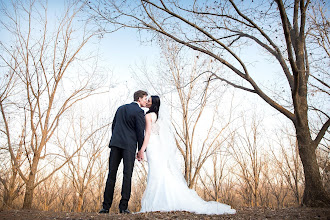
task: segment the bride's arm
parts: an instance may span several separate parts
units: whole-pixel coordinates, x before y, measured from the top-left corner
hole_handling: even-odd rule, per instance
[[[141,146],[141,151],[144,152],[146,150],[149,140],[151,132],[151,125],[152,121],[151,114],[146,114],[145,118],[146,122],[145,136],[142,147]]]
[[[143,160],[144,154],[143,154],[147,147],[149,140],[151,132],[151,122],[152,124],[151,114],[146,114],[145,118],[146,122],[145,135],[142,147],[141,148],[138,152],[137,157],[137,159],[142,160]]]

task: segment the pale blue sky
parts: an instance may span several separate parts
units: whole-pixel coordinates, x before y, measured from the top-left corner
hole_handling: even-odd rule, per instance
[[[150,69],[158,61],[159,53],[158,45],[152,45],[147,43],[141,44],[139,37],[143,38],[135,30],[129,29],[122,29],[116,32],[104,35],[104,37],[99,40],[95,38],[94,40],[88,43],[86,51],[93,50],[98,52],[100,65],[109,73],[109,77],[114,77],[118,83],[115,87],[123,89],[122,82],[127,83],[124,88],[128,86],[133,91],[139,89],[145,89],[139,87],[131,76],[132,69],[136,68],[136,65],[140,65],[145,62],[150,65]],[[267,81],[272,80],[268,75],[270,70],[269,63],[267,64],[265,60],[259,60],[258,64],[258,68],[252,68],[255,70],[252,73],[257,75],[259,79]],[[61,15],[63,12],[62,8],[63,8],[65,0],[50,0],[48,3],[48,12],[50,21],[52,17]],[[256,60],[253,56],[257,56],[257,52],[249,49],[249,54],[243,55],[247,59],[252,58],[251,63],[251,65],[256,65],[252,61]],[[5,36],[1,34],[1,40],[5,40]],[[264,101],[258,98],[259,103]],[[146,34],[144,31],[142,34]]]
[[[114,76],[118,82],[117,89],[122,89],[122,82],[127,82],[127,86],[131,88],[132,92],[135,90],[140,89],[139,87],[132,78],[130,70],[145,61],[152,67],[153,64],[158,61],[159,53],[158,45],[145,44],[141,44],[139,40],[139,36],[136,30],[128,29],[123,29],[113,33],[104,35],[104,36],[98,43],[98,39],[95,39],[87,45],[87,52],[89,49],[98,51],[100,59],[100,65],[108,71],[109,71],[109,77]],[[252,74],[256,74],[259,80],[266,83],[272,82],[276,76],[270,73],[276,70],[276,65],[271,64],[264,59],[256,59],[255,56],[261,55],[252,49],[242,56],[247,60],[251,58],[250,66],[257,64],[253,61],[258,61],[258,65],[255,67],[250,69]],[[48,3],[48,8],[49,14],[55,14],[59,15],[64,12],[62,10],[65,0],[50,0]],[[244,96],[249,96],[253,102],[258,103],[258,106],[268,106],[258,97],[254,95],[248,95],[243,92]],[[5,39],[5,35],[1,35],[1,40]]]

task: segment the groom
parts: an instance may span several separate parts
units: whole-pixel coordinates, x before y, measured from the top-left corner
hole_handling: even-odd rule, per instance
[[[103,208],[101,209],[99,213],[108,213],[113,200],[114,189],[118,167],[123,158],[123,178],[121,195],[122,197],[120,201],[119,208],[120,213],[131,213],[128,209],[128,203],[131,192],[131,181],[133,170],[137,144],[139,151],[142,146],[144,138],[145,121],[144,112],[141,108],[146,106],[147,102],[147,92],[141,90],[134,92],[134,102],[119,107],[116,112],[112,126],[112,135],[109,146],[111,149],[109,161],[109,171],[104,194]]]

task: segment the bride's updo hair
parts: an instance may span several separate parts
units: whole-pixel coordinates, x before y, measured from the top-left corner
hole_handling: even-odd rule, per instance
[[[151,107],[150,107],[148,112],[146,114],[153,112],[156,113],[157,117],[158,120],[158,115],[160,104],[160,100],[159,96],[151,96],[152,102],[152,103]]]

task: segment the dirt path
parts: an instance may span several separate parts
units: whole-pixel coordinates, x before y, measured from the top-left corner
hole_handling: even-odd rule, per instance
[[[286,219],[290,220],[297,219],[310,219],[317,220],[321,219],[330,220],[330,208],[289,208],[273,210],[275,209],[250,208],[238,210],[236,215],[201,215],[185,212],[162,212],[131,214],[127,215],[121,214],[112,214],[85,213],[63,212],[40,211],[36,210],[8,210],[0,212],[0,219],[3,220],[33,220],[76,219],[84,220],[105,219],[143,219],[214,219],[277,219]]]

